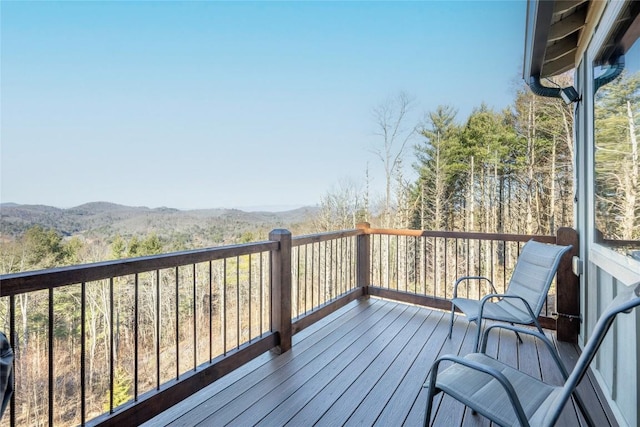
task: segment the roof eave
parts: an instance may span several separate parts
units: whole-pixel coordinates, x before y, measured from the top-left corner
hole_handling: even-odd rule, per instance
[[[525,40],[525,49],[523,73],[523,77],[527,82],[533,76],[540,76],[544,62],[545,54],[551,23],[554,5],[554,1],[527,0],[527,10]]]

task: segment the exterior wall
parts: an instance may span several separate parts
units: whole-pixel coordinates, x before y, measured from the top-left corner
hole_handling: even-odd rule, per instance
[[[580,236],[580,257],[584,264],[584,269],[580,277],[581,291],[581,310],[583,319],[579,341],[582,346],[586,343],[600,314],[620,290],[640,280],[640,263],[595,242],[594,195],[594,131],[593,60],[613,24],[613,20],[621,11],[624,2],[609,2],[577,69],[575,77],[577,90],[582,96],[582,101],[578,105],[575,118],[576,212],[576,227]],[[637,309],[633,314],[620,315],[604,342],[596,359],[592,365],[592,369],[608,399],[611,407],[621,425],[640,426],[640,398],[640,314]]]

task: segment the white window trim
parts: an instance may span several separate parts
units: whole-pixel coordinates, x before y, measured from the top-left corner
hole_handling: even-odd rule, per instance
[[[587,240],[590,249],[588,259],[603,269],[609,272],[624,282],[629,285],[640,280],[640,262],[628,256],[623,255],[602,244],[595,241],[595,175],[594,120],[593,63],[616,20],[626,5],[626,1],[608,1],[600,22],[587,49],[586,65],[588,78],[585,87],[585,91],[583,95],[589,106],[586,112],[586,163],[590,165],[585,176],[586,180],[582,185],[586,187],[586,212],[587,220],[585,224],[589,231],[588,236],[584,236]]]

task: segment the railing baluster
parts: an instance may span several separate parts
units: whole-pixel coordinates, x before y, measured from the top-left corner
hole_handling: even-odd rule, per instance
[[[315,260],[315,252],[314,248],[316,243],[312,243],[312,269],[311,274],[312,272],[311,283],[311,307],[314,307],[314,303],[315,285],[313,280],[315,272],[314,268]],[[319,270],[320,272],[319,265],[319,258],[318,261],[318,272],[317,276],[319,280]],[[320,245],[318,242],[318,254],[319,256],[319,251]]]
[[[175,336],[176,352],[176,379],[179,379],[180,375],[179,340],[179,282],[179,267],[175,267],[175,322],[176,326],[175,330],[176,338]]]
[[[113,413],[114,405],[114,369],[115,353],[114,326],[115,322],[114,309],[114,279],[113,277],[109,279],[109,314],[110,318],[109,337],[110,342],[109,345],[110,349],[109,362],[109,372],[110,394],[109,403],[110,413]]]
[[[327,243],[323,241],[323,255],[324,253],[323,262],[323,290],[322,301],[319,303],[321,304],[325,303],[327,301],[328,285],[327,271],[328,267],[327,258]]]
[[[335,243],[335,259],[331,263],[335,272],[334,274],[335,280],[333,284],[334,299],[337,299],[341,292],[341,285],[342,281],[340,275],[342,274],[342,270],[340,268],[340,257],[342,256],[342,252],[340,252],[342,248],[342,239],[338,239]]]
[[[139,276],[136,272],[134,279],[134,401],[137,401],[138,395],[138,368],[139,350],[138,346],[139,342]]]
[[[345,293],[352,289],[352,279],[351,275],[352,271],[352,264],[353,244],[354,240],[355,242],[355,237],[352,237],[345,241],[345,255],[346,261],[344,267],[344,289]]]
[[[355,280],[354,255],[356,251],[356,237],[352,237],[350,241],[350,247],[349,270],[349,283],[351,284],[350,289],[353,289],[355,286]],[[366,278],[369,282],[371,281],[371,277]]]
[[[239,255],[236,259],[236,339],[237,343],[236,344],[236,348],[240,348],[240,335],[241,331],[240,316],[240,276],[239,272],[240,260]]]
[[[334,262],[334,240],[330,240],[330,249],[329,266],[330,270],[329,279],[329,300],[333,300],[336,285],[336,281],[334,279],[335,273],[337,273]]]
[[[156,326],[155,324],[156,332],[156,389],[159,390],[161,383],[161,374],[160,376],[161,368],[161,360],[160,356],[161,352],[160,350],[161,342],[161,330],[160,326],[161,320],[161,315],[160,311],[161,307],[160,300],[161,296],[160,281],[160,271],[155,269],[156,273],[156,309],[155,318]]]
[[[209,295],[208,308],[209,334],[209,362],[213,361],[213,281],[212,262],[213,261],[209,260],[208,265],[208,275]]]
[[[446,237],[444,240],[444,283],[445,295],[445,299],[447,299],[447,293],[449,281],[448,272],[448,240]]]
[[[423,265],[422,278],[423,295],[426,295],[427,291],[426,289],[427,277],[427,240],[425,237],[421,237],[420,240],[422,243],[422,261]]]
[[[391,288],[390,281],[390,272],[391,268],[390,261],[390,244],[391,238],[390,236],[386,236],[386,257],[385,255],[386,261],[386,283],[385,283],[387,288]]]
[[[331,266],[332,272],[333,282],[331,286],[331,293],[332,297],[331,300],[336,299],[340,293],[339,282],[339,265],[338,256],[339,240],[337,241],[332,240],[331,251]]]
[[[49,406],[48,411],[48,422],[51,427],[54,423],[54,407],[55,409],[54,400],[54,291],[51,287],[48,292],[48,317],[49,315],[48,324],[48,341],[49,349],[48,372],[48,402]],[[12,409],[12,420],[14,420],[14,414]]]
[[[222,329],[223,337],[223,355],[227,355],[227,294],[227,257],[223,261],[223,322]]]
[[[490,243],[490,260],[491,258],[490,267],[490,276],[492,283],[495,282],[495,269],[494,246],[494,242],[493,239]]]
[[[498,277],[496,281],[494,282],[497,287],[497,281],[505,277],[506,273],[506,267],[508,263],[509,253],[510,253],[510,249],[507,245],[506,239],[502,241],[502,246],[503,246],[501,255],[502,261],[501,263],[502,277]],[[500,275],[500,272],[496,273]]]
[[[197,343],[197,294],[196,267],[196,263],[193,264],[192,273],[193,277],[192,281],[193,285],[192,289],[193,319],[193,369],[195,372],[197,365],[197,354],[198,350]]]
[[[264,283],[263,276],[264,278],[263,271],[263,255],[261,252],[260,257],[260,337],[262,337],[264,329],[263,321],[264,317],[263,312],[263,303],[264,295],[263,291]]]
[[[459,271],[457,275],[457,276],[461,276],[465,275],[466,276],[473,275],[471,271],[470,272],[471,266],[471,259],[470,255],[472,254],[472,249],[470,249],[471,244],[471,240],[469,239],[464,239],[463,243],[466,251],[465,258],[466,256],[466,271],[462,274],[461,275]]]
[[[296,296],[295,298],[296,302],[296,306],[294,312],[294,317],[300,316],[301,312],[302,302],[301,282],[302,270],[302,266],[300,257],[300,253],[302,249],[299,247],[295,247],[297,248],[292,248],[293,253],[295,253],[296,262],[294,263],[291,264],[296,266],[296,271],[292,278],[292,283],[295,279],[296,287]]]
[[[15,314],[15,295],[11,294],[9,297],[9,339],[12,349],[18,350],[16,346],[16,337]],[[9,403],[10,413],[10,423],[11,427],[15,427],[17,415],[16,412],[16,393],[14,392]],[[16,365],[16,358],[23,356],[15,351],[12,369],[15,373]],[[50,414],[50,426],[53,426],[53,406],[49,408]],[[14,375],[14,391],[17,382],[16,375]],[[52,377],[53,375],[51,366],[50,375],[50,381],[52,381]],[[51,354],[49,359],[53,360],[53,355]],[[49,398],[53,400],[53,395]],[[50,351],[54,348],[50,347]]]
[[[434,282],[433,291],[433,297],[435,298],[437,295],[437,291],[440,286],[439,285],[440,283],[438,279],[438,273],[439,266],[437,262],[438,244],[437,238],[433,236],[433,245],[434,249],[433,254],[433,261],[434,269],[433,278]]]
[[[83,280],[81,284],[81,344],[80,369],[81,403],[81,425],[85,425],[86,418],[86,381],[85,377],[86,375],[85,362],[86,340],[86,330],[85,326],[86,320],[86,284]]]
[[[304,276],[304,312],[306,315],[307,311],[308,289],[308,279],[307,275],[308,271],[308,246],[310,245],[304,245],[304,259],[305,263]]]
[[[379,235],[378,238],[378,258],[377,256],[378,262],[377,261],[376,265],[378,268],[378,286],[383,287],[382,270],[383,270],[382,265],[383,260],[382,251],[382,235]]]
[[[248,289],[248,341],[251,342],[252,340],[252,282],[253,284],[252,277],[252,255],[249,253],[248,264],[249,262],[248,273],[249,280]]]
[[[341,269],[340,269],[341,243],[342,239],[339,239],[334,242],[334,247],[333,254],[331,262],[334,280],[332,286],[332,290],[333,300],[337,299],[341,292]]]
[[[382,287],[383,284],[382,279],[382,259],[381,252],[382,248],[381,243],[381,236],[376,236],[375,234],[369,237],[374,240],[370,246],[375,250],[376,246],[375,244],[375,238],[378,237],[377,242],[378,242],[377,247],[377,252],[375,258],[372,258],[372,263],[375,259],[371,269],[376,268],[377,272],[377,284],[373,278],[373,271],[372,274],[372,284],[376,284],[376,286]]]
[[[396,270],[395,283],[395,289],[398,290],[400,289],[400,281],[399,283],[400,277],[400,243],[399,236],[395,235],[395,244],[396,248],[395,253],[395,260],[394,258]]]
[[[408,293],[409,285],[408,280],[411,273],[409,262],[409,240],[408,236],[403,236],[402,243],[403,248],[402,252],[404,255],[401,267],[401,273],[404,277],[404,291]]]
[[[484,246],[484,242],[478,239],[477,242],[478,243],[477,248],[478,246],[477,263],[478,261],[477,267],[478,275],[482,276],[482,264],[483,266],[482,260],[484,260],[483,253],[486,253],[486,246]],[[485,251],[481,250],[485,247]]]
[[[338,295],[343,295],[346,291],[346,270],[347,264],[344,263],[344,260],[347,256],[347,248],[346,246],[349,241],[344,238],[339,240],[340,253],[338,257],[339,284],[339,290]]]

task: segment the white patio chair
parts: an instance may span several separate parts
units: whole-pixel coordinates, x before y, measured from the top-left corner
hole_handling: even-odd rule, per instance
[[[502,321],[514,324],[529,325],[534,324],[542,334],[538,319],[562,256],[573,247],[541,243],[531,240],[523,246],[505,293],[499,295],[490,279],[480,276],[467,276],[457,279],[454,285],[449,335],[451,339],[456,306],[465,314],[469,321],[476,321],[478,327],[475,340],[474,351],[479,347],[483,319],[488,319]],[[470,280],[487,281],[494,293],[486,295],[480,300],[458,297],[458,287],[463,282],[468,284]],[[491,302],[497,298],[498,302]]]
[[[595,326],[594,331],[570,375],[568,375],[547,337],[533,330],[498,324],[492,326],[485,331],[481,352],[469,354],[463,357],[445,355],[436,360],[431,368],[430,376],[424,386],[428,388],[427,406],[424,422],[425,427],[430,422],[433,399],[438,392],[444,392],[500,426],[538,426],[547,427],[555,425],[562,410],[573,393],[581,410],[589,425],[594,425],[580,398],[574,391],[586,373],[607,332],[618,314],[629,313],[640,304],[640,282],[627,288],[614,299],[603,313]],[[494,328],[503,328],[537,336],[548,346],[565,380],[564,386],[557,386],[547,384],[495,359],[485,355],[488,332]],[[444,361],[449,361],[454,363],[440,371],[440,364]]]

